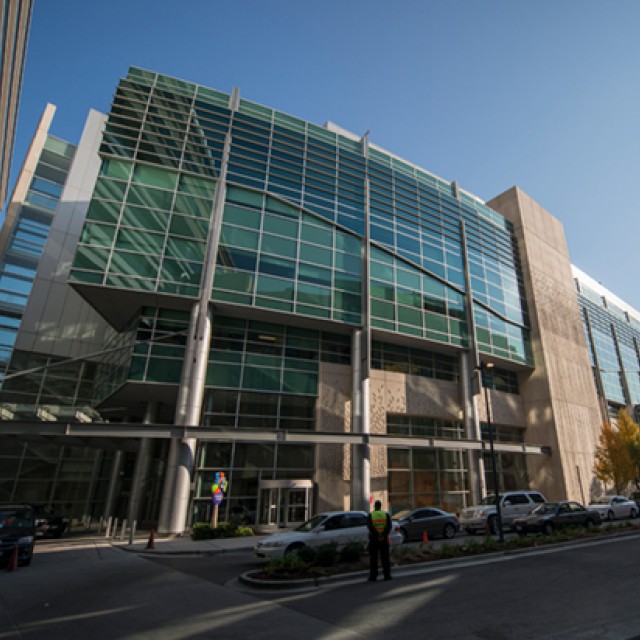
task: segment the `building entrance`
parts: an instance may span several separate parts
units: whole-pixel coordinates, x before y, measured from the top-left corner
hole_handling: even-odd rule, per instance
[[[257,524],[261,529],[292,528],[304,522],[309,518],[313,495],[313,484],[311,480],[305,479],[290,479],[286,480],[264,480],[260,482],[258,505],[258,520]]]

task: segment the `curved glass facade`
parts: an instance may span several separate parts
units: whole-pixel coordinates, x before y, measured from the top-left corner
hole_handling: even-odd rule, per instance
[[[527,316],[515,241],[510,223],[476,199],[423,170],[361,140],[207,88],[133,68],[117,89],[101,149],[104,161],[70,277],[73,282],[159,293],[168,307],[174,297],[197,298],[225,135],[231,135],[227,196],[213,294],[213,300],[324,319],[355,326],[363,324],[363,243],[369,228],[369,282],[371,327],[456,347],[469,347],[461,222],[465,227],[478,350],[515,362],[531,364]]]

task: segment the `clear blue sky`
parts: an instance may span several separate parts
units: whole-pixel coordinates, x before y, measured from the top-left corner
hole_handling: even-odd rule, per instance
[[[370,130],[371,141],[487,200],[517,184],[563,223],[573,263],[640,311],[636,258],[640,227],[640,200],[637,195],[640,166],[640,8],[639,0],[535,0],[233,0],[36,0],[29,44],[14,160],[14,180],[43,107],[48,101],[58,105],[52,133],[76,143],[89,107],[107,111],[116,83],[132,64],[226,91],[238,86],[243,97],[320,124],[329,119],[358,134]]]

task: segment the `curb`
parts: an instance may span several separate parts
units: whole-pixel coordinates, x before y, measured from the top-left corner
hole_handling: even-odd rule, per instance
[[[247,586],[258,589],[291,589],[321,586],[323,584],[337,583],[352,580],[362,575],[363,583],[368,575],[368,570],[356,572],[347,572],[330,576],[321,576],[314,578],[295,579],[289,580],[285,579],[281,580],[264,580],[251,577],[254,571],[243,574],[238,577],[238,582]],[[396,567],[396,570],[400,567]]]
[[[161,556],[210,556],[236,552],[237,551],[250,551],[254,548],[251,546],[235,547],[232,549],[221,548],[203,549],[182,550],[170,549],[164,550],[156,548],[150,549],[143,548],[141,549],[125,543],[109,543],[113,547],[129,553],[135,553],[138,555],[146,557]]]

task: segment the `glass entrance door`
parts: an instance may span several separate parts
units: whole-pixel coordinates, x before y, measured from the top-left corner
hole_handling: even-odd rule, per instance
[[[258,524],[266,527],[291,528],[302,523],[310,517],[313,492],[313,483],[309,480],[269,480],[260,482],[259,501],[259,520]]]
[[[260,489],[260,513],[258,523],[270,526],[278,526],[278,517],[279,489],[276,488]]]
[[[286,515],[286,524],[300,523],[305,522],[308,518],[308,489],[304,488],[300,489],[285,489]]]

